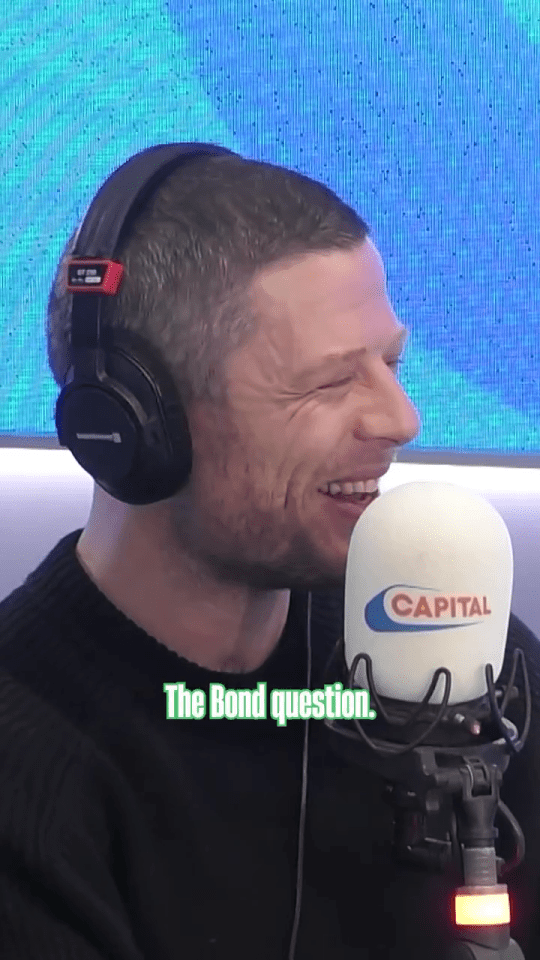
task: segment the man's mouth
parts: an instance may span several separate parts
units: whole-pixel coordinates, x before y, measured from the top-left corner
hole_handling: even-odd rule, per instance
[[[354,504],[360,504],[370,502],[379,495],[378,478],[373,479],[356,481],[352,482],[333,482],[321,488],[320,492],[338,502]]]

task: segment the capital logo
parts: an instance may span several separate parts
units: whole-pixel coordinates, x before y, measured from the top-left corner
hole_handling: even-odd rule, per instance
[[[371,599],[365,606],[365,621],[372,630],[378,632],[408,632],[431,631],[470,626],[481,622],[481,618],[492,614],[486,596],[446,594],[438,588],[396,584],[386,588]],[[396,622],[387,611],[388,607],[394,616],[403,618]],[[469,622],[449,622],[450,620],[465,620]],[[447,622],[438,623],[441,619]]]

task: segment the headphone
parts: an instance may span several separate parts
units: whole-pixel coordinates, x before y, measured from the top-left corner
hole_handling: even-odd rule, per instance
[[[136,505],[150,504],[170,497],[186,484],[192,468],[192,445],[187,418],[171,373],[144,338],[126,330],[113,330],[107,323],[113,301],[120,288],[125,269],[117,257],[118,248],[133,220],[163,180],[178,167],[202,156],[239,155],[213,144],[185,143],[154,146],[136,154],[112,173],[93,199],[77,235],[73,252],[68,264],[67,291],[72,294],[71,317],[71,365],[56,404],[55,421],[59,441],[106,492],[121,502]]]

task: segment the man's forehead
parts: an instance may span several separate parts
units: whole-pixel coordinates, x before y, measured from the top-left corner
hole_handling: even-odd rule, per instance
[[[315,318],[327,315],[329,311],[342,314],[359,310],[378,299],[383,300],[387,295],[384,267],[378,251],[373,247],[367,256],[368,265],[364,261],[365,250],[341,250],[312,254],[261,271],[253,283],[251,291],[254,304],[269,321],[282,319],[294,322],[303,316]]]

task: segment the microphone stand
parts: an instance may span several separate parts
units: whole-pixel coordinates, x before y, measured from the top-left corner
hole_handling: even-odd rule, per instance
[[[456,871],[464,883],[456,888],[454,936],[442,960],[525,960],[523,952],[511,937],[508,890],[498,879],[519,865],[525,853],[523,832],[499,795],[500,786],[511,757],[522,749],[530,726],[531,700],[524,652],[516,648],[507,688],[494,690],[492,665],[486,665],[487,695],[473,702],[448,706],[451,683],[451,672],[444,668],[437,669],[423,702],[410,714],[410,704],[379,697],[374,685],[371,658],[366,654],[356,655],[348,676],[348,689],[354,689],[353,680],[359,660],[365,660],[370,694],[378,707],[377,719],[367,721],[372,732],[392,735],[392,740],[370,738],[357,718],[344,722],[325,720],[334,749],[349,762],[357,763],[380,775],[386,781],[385,798],[395,808],[393,858],[432,869]],[[514,684],[518,658],[521,658],[525,692],[525,724],[519,740],[516,726],[503,716],[508,702],[520,696]],[[496,856],[494,841],[499,835],[493,823],[498,812],[507,819],[517,843],[513,860],[509,864]],[[429,700],[441,675],[445,675],[445,688],[441,705],[429,705]],[[340,646],[343,654],[343,640],[339,640],[331,660]]]

